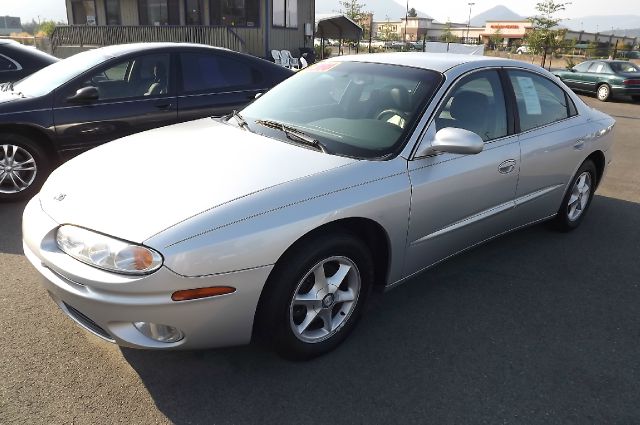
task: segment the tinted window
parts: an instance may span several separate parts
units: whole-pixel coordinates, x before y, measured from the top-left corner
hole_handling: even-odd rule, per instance
[[[225,89],[234,89],[254,86],[260,83],[262,79],[261,74],[245,62],[233,59],[220,55],[205,53],[182,53],[181,58],[182,80],[183,91],[187,93],[205,91]]]
[[[640,67],[630,62],[613,62],[611,63],[610,64],[611,68],[616,72],[629,73],[635,73],[640,72]]]
[[[0,72],[5,71],[15,70],[18,68],[17,67],[14,62],[1,55],[0,56]]]
[[[107,25],[121,25],[120,8],[120,0],[105,0],[105,5]]]
[[[100,100],[124,99],[167,94],[169,89],[170,54],[157,54],[138,57],[120,62],[104,70],[94,73],[77,88],[91,86],[97,87],[99,92]]]
[[[574,67],[574,69],[578,72],[587,72],[587,71],[592,63],[593,62],[582,62]]]
[[[463,78],[455,87],[444,103],[435,120],[437,130],[448,127],[462,128],[473,132],[481,136],[484,141],[495,139],[507,135],[507,120],[504,95],[499,77],[496,71],[484,71],[475,73]]]
[[[525,131],[561,120],[568,117],[567,97],[564,91],[558,86],[549,80],[541,76],[531,73],[520,71],[509,71],[510,80],[513,86],[515,93],[520,121],[520,127],[521,131]]]

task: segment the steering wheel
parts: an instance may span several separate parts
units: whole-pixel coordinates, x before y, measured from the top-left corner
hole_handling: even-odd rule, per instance
[[[392,109],[388,109],[384,110],[377,114],[376,119],[379,120],[384,120],[386,121],[395,116],[397,116],[406,121],[408,120],[408,114],[405,113],[396,109],[390,108]]]

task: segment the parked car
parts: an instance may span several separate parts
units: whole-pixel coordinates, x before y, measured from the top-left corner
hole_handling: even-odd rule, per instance
[[[243,344],[255,339],[271,342],[287,357],[308,358],[330,351],[346,338],[360,317],[372,289],[389,289],[447,258],[494,237],[542,220],[553,220],[559,229],[567,231],[579,227],[610,161],[614,119],[586,105],[551,74],[534,65],[496,58],[447,54],[399,53],[335,57],[297,73],[230,118],[198,120],[134,135],[91,150],[59,167],[26,207],[23,219],[24,250],[28,259],[45,278],[43,284],[60,308],[81,326],[104,339],[130,348],[185,349]]]
[[[15,82],[49,65],[59,61],[59,59],[33,47],[26,46],[10,39],[0,40],[0,83]]]
[[[530,49],[529,46],[524,45],[522,46],[521,46],[516,49],[516,53],[519,54],[528,54],[530,53]]]
[[[568,70],[557,70],[552,72],[558,77],[568,86],[574,90],[584,92],[595,93],[599,101],[606,101],[610,99],[614,96],[623,95],[631,96],[634,101],[640,101],[640,67],[632,62],[617,60],[593,60],[583,62]]]
[[[61,161],[102,143],[137,132],[165,125],[209,116],[226,114],[247,104],[259,93],[264,92],[291,75],[292,71],[258,58],[224,49],[201,45],[169,43],[145,43],[111,46],[80,53],[43,69],[0,92],[0,196],[0,200],[24,199],[34,195],[46,177],[49,170]]]

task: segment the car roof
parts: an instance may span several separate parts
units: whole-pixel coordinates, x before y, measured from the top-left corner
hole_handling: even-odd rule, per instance
[[[414,67],[444,72],[452,68],[462,64],[473,63],[479,67],[486,66],[512,66],[517,63],[520,66],[525,63],[508,59],[471,55],[447,53],[402,52],[386,53],[363,54],[335,57],[327,60],[332,61],[367,62],[374,63],[389,64]]]
[[[140,51],[168,48],[205,48],[221,50],[229,50],[224,48],[201,44],[191,43],[163,42],[147,42],[143,43],[134,43],[106,46],[92,50],[97,53],[115,57]]]

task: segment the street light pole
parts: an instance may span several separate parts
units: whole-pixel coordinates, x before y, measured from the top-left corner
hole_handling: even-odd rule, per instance
[[[476,4],[472,2],[470,2],[468,3],[469,9],[469,15],[467,27],[467,33],[465,42],[468,42],[469,35],[470,23],[471,14],[472,6]]]

